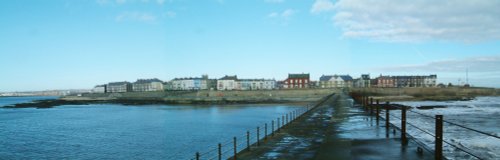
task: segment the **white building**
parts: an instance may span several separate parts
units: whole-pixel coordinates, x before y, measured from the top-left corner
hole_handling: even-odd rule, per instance
[[[207,75],[204,75],[200,78],[196,78],[198,77],[192,78],[177,78],[173,79],[170,83],[171,83],[172,90],[205,90],[209,89],[209,80]]]
[[[236,81],[238,80],[236,75],[234,76],[226,76],[228,75],[224,76],[224,77],[217,80],[217,90],[235,90],[237,86],[237,82]]]
[[[424,87],[436,87],[437,85],[436,86],[437,82],[436,83],[437,79],[437,75],[431,75],[429,76],[425,76],[424,79]]]
[[[351,76],[347,75],[324,75],[320,77],[319,87],[322,88],[337,88],[352,87],[353,85],[353,80]]]
[[[238,90],[271,90],[276,88],[276,82],[275,80],[267,79],[238,79],[240,80],[236,80],[236,87],[233,89]]]

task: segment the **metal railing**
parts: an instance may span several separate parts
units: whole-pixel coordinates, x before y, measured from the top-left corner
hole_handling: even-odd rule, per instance
[[[259,146],[266,142],[270,138],[274,137],[282,129],[303,116],[305,114],[324,103],[328,99],[334,94],[331,94],[314,103],[306,105],[305,107],[292,111],[280,116],[275,119],[271,120],[269,124],[265,123],[251,130],[247,130],[247,132],[242,135],[233,137],[233,138],[227,141],[222,143],[218,143],[215,147],[208,147],[207,151],[200,152],[196,152],[191,160],[200,160],[204,159],[209,160],[234,159],[237,159],[238,154],[247,151],[251,151],[253,147]]]
[[[411,137],[411,140],[415,141],[418,145],[429,151],[434,152],[434,156],[436,160],[445,159],[443,152],[443,143],[448,145],[474,158],[479,159],[487,159],[480,156],[476,153],[470,149],[462,145],[458,145],[443,137],[443,130],[444,122],[450,126],[454,126],[468,131],[494,138],[500,141],[500,137],[497,135],[476,129],[450,121],[444,120],[443,115],[438,115],[432,116],[413,111],[411,107],[397,104],[390,104],[388,101],[384,104],[380,104],[378,100],[373,104],[373,99],[367,96],[351,94],[351,97],[363,107],[363,109],[371,115],[376,116],[376,120],[377,126],[379,123],[379,119],[383,119],[385,122],[385,127],[387,132],[386,137],[387,137],[391,126],[397,129],[401,132],[401,141],[403,145],[406,145],[408,141],[408,137]],[[435,126],[434,132],[424,129],[412,123],[407,122],[407,111],[410,113],[417,114],[422,117],[429,118],[435,120]],[[407,133],[407,125],[429,136],[434,137],[434,150],[430,149],[426,144],[421,142]],[[402,121],[398,127],[394,124],[390,123],[390,118],[394,118]],[[401,114],[399,117],[396,115],[391,113],[390,110],[401,110]],[[384,111],[384,113],[380,112],[382,108]],[[385,114],[385,118],[381,116]]]

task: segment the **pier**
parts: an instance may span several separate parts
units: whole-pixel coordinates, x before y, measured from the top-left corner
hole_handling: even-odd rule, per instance
[[[267,136],[258,142],[245,146],[233,156],[221,158],[226,159],[434,159],[434,153],[422,150],[417,143],[410,141],[405,144],[401,143],[401,136],[400,131],[392,128],[389,135],[385,127],[385,123],[377,123],[376,119],[368,113],[358,103],[353,103],[353,99],[345,93],[338,93],[332,95],[318,103],[309,110],[271,135]],[[195,154],[195,159],[213,159],[200,157]]]

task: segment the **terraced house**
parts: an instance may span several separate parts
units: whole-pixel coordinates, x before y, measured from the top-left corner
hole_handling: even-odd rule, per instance
[[[135,92],[140,92],[157,91],[163,91],[163,82],[160,80],[156,78],[152,79],[139,79],[135,82],[132,85],[132,90]]]
[[[106,85],[106,92],[113,93],[127,92],[131,92],[132,90],[132,84],[129,82],[123,81],[125,82],[111,82]]]
[[[169,90],[206,90],[215,87],[211,85],[215,82],[207,77],[209,76],[207,75],[202,75],[201,79],[200,77],[178,78],[173,79],[170,83],[171,87]]]
[[[289,74],[287,79],[283,81],[283,88],[287,89],[298,88],[309,88],[310,79],[310,75],[308,74]]]
[[[351,76],[347,75],[323,75],[320,77],[320,81],[319,84],[320,88],[344,88],[353,87],[353,79]]]

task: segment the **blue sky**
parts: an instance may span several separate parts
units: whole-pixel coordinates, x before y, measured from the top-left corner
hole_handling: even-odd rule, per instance
[[[465,68],[469,68],[469,82],[475,86],[500,87],[500,1],[492,0],[466,1],[436,1],[353,0],[349,1],[317,0],[127,0],[54,0],[48,1],[28,0],[0,1],[0,92],[55,89],[91,88],[95,85],[115,81],[134,81],[139,78],[157,78],[168,80],[178,77],[192,77],[207,73],[212,79],[235,74],[242,78],[266,78],[285,79],[288,73],[310,73],[314,80],[325,74],[349,74],[356,78],[363,73],[368,73],[375,77],[381,74],[400,75],[420,75],[437,74],[439,82],[456,84],[465,80]]]

